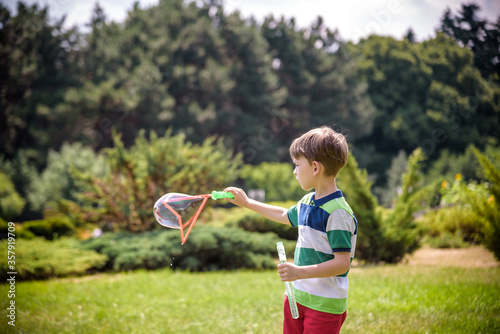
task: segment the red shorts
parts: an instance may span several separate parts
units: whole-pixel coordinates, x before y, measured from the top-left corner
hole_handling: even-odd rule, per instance
[[[312,334],[333,333],[338,334],[346,318],[346,311],[342,314],[334,314],[317,311],[301,305],[297,304],[298,311],[299,315],[299,319],[293,319],[291,313],[287,295],[285,295],[284,306],[284,311],[283,334]]]

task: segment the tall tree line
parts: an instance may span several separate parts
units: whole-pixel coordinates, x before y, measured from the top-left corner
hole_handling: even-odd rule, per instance
[[[89,32],[83,33],[76,29],[63,29],[63,19],[51,20],[47,9],[20,3],[15,17],[0,3],[0,109],[1,152],[5,160],[18,159],[19,154],[43,169],[49,149],[59,149],[64,142],[81,142],[98,150],[112,145],[112,128],[121,133],[124,145],[131,146],[142,129],[163,133],[169,127],[176,133],[184,133],[190,141],[199,142],[212,135],[224,136],[248,163],[287,160],[289,140],[314,126],[330,124],[347,134],[359,163],[382,180],[391,160],[401,149],[409,153],[420,145],[431,160],[444,148],[460,153],[470,142],[480,146],[498,141],[500,117],[498,75],[498,21],[494,26],[477,18],[475,5],[465,5],[455,17],[449,10],[443,16],[441,31],[432,39],[419,43],[411,39],[398,40],[388,37],[372,36],[356,44],[343,41],[338,32],[327,28],[320,16],[307,28],[298,28],[293,18],[276,18],[269,15],[261,25],[236,13],[226,14],[220,1],[209,1],[201,5],[180,0],[160,0],[158,5],[147,9],[134,5],[124,22],[111,22],[97,3],[88,23]],[[469,32],[461,22],[465,20],[469,23]]]

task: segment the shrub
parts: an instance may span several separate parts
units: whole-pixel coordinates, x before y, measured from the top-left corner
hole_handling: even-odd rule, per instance
[[[289,240],[297,240],[298,234],[298,229],[294,228],[289,225],[280,224],[267,219],[259,214],[252,212],[248,212],[247,214],[235,221],[231,221],[227,223],[227,227],[238,227],[246,231],[263,233],[272,232],[276,234],[281,238]]]
[[[138,234],[124,232],[118,233],[107,233],[98,238],[83,242],[83,247],[106,255],[108,259],[105,268],[116,271],[142,269],[155,269],[169,266],[173,269],[197,271],[246,268],[253,269],[275,268],[275,258],[277,258],[276,243],[279,239],[275,233],[252,233],[236,228],[225,228],[206,226],[197,226],[192,232],[185,244],[181,245],[178,230],[161,230],[149,231]],[[285,241],[288,255],[293,256],[295,242]]]
[[[266,201],[281,201],[293,199],[297,201],[301,199],[306,193],[299,185],[293,173],[293,169],[290,163],[264,162],[256,166],[250,165],[244,165],[241,171],[240,176],[244,183],[246,189],[263,189],[265,192],[265,197]]]
[[[424,160],[425,156],[421,148],[416,148],[409,157],[406,171],[402,176],[402,189],[395,201],[394,208],[383,215],[382,225],[384,242],[381,260],[388,263],[396,263],[402,260],[406,254],[410,254],[417,249],[420,245],[421,234],[416,225],[413,215],[421,206],[422,199],[426,197],[430,189],[434,187],[433,183],[424,187],[422,183],[422,175],[420,171],[420,162]]]
[[[462,216],[457,219],[474,219],[473,224],[466,225],[466,231],[471,229],[474,233],[474,237],[479,236],[480,242],[488,249],[492,251],[497,259],[500,259],[500,171],[498,167],[500,164],[500,153],[496,151],[490,152],[490,156],[482,153],[475,148],[471,148],[480,165],[480,171],[486,182],[479,183],[475,181],[465,181],[460,173],[456,175],[455,180],[451,186],[443,181],[442,188],[443,195],[441,201],[441,206],[455,206],[458,211],[457,217]]]
[[[84,250],[79,247],[79,242],[75,239],[66,238],[55,241],[47,241],[41,238],[36,238],[31,240],[21,239],[16,239],[16,263],[17,277],[23,280],[44,279],[74,275],[82,275],[101,268],[106,261],[106,256],[102,255],[90,250]],[[12,270],[8,269],[7,257],[5,256],[0,258],[0,263],[1,275],[3,282],[7,278],[6,273]],[[8,241],[2,240],[0,246],[3,254],[7,254]]]
[[[31,232],[25,229],[23,229],[21,224],[15,223],[15,230],[13,233],[15,234],[16,238],[20,238],[31,239],[35,237],[35,235]],[[3,239],[7,239],[9,230],[8,229],[8,222],[4,221],[1,217],[0,220],[0,240]]]
[[[64,143],[59,152],[50,149],[47,156],[47,167],[38,175],[32,178],[30,191],[27,196],[32,208],[39,211],[43,210],[46,205],[55,206],[59,200],[66,200],[78,202],[80,194],[89,189],[84,183],[76,179],[72,170],[88,173],[100,177],[106,174],[106,169],[102,155],[97,155],[91,147],[87,147],[79,143],[70,144]]]
[[[7,220],[12,220],[17,216],[21,214],[25,205],[25,201],[16,191],[14,185],[8,176],[0,170],[0,218]]]
[[[367,171],[359,169],[355,159],[351,154],[346,166],[340,173],[338,179],[338,186],[344,191],[346,198],[354,213],[359,223],[358,237],[356,248],[356,257],[367,262],[381,262],[396,263],[402,260],[406,254],[411,253],[419,247],[420,236],[412,216],[420,207],[421,200],[429,191],[429,187],[422,187],[419,163],[425,158],[421,149],[417,149],[409,156],[405,172],[401,178],[401,192],[394,200],[394,208],[386,209],[378,205],[377,199],[371,192],[372,183],[368,181]]]
[[[190,194],[202,194],[224,187],[235,179],[241,163],[241,155],[234,156],[232,151],[227,148],[222,139],[208,138],[200,144],[193,144],[185,140],[185,136],[181,134],[172,135],[172,131],[167,131],[163,137],[159,137],[155,132],[150,132],[147,140],[145,132],[141,131],[133,146],[126,149],[119,135],[114,135],[114,148],[107,149],[105,157],[110,173],[104,177],[99,178],[91,175],[74,171],[80,180],[86,180],[91,190],[85,193],[86,205],[83,209],[92,213],[96,213],[96,207],[102,208],[99,212],[101,220],[111,223],[116,230],[139,232],[155,229],[158,225],[152,218],[152,209],[156,200],[164,194],[170,192],[176,192]]]
[[[469,207],[462,207],[454,205],[449,207],[441,207],[438,209],[427,212],[418,220],[417,224],[425,238],[424,242],[434,247],[441,248],[453,248],[466,247],[472,243],[478,243],[481,239],[481,221],[474,211]]]
[[[500,166],[500,152],[493,152],[491,158],[483,154],[473,147],[473,151],[481,166],[481,171],[484,177],[487,181],[488,195],[487,199],[468,189],[468,195],[470,196],[472,209],[483,219],[483,235],[484,237],[482,241],[486,248],[492,251],[497,259],[500,260],[500,169],[497,167]]]
[[[356,259],[371,262],[379,262],[381,255],[381,251],[384,241],[382,237],[381,217],[377,209],[378,205],[376,197],[372,194],[371,189],[372,184],[368,179],[367,171],[359,168],[356,159],[350,153],[347,165],[341,171],[338,177],[338,185],[344,194],[355,215],[359,225],[356,249]]]
[[[429,246],[433,248],[467,248],[471,244],[464,241],[462,233],[458,230],[454,233],[448,232],[444,232],[434,237],[428,236],[424,236],[422,242]]]
[[[40,220],[23,222],[23,229],[32,233],[36,236],[41,236],[48,240],[52,240],[62,236],[68,236],[73,235],[76,231],[75,227],[71,221],[67,217],[55,216]]]

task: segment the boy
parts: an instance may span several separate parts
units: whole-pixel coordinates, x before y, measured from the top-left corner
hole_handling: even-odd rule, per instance
[[[225,189],[234,195],[235,199],[229,201],[236,205],[248,208],[278,223],[289,224],[300,229],[293,263],[283,263],[278,265],[278,272],[282,281],[293,281],[294,293],[298,305],[299,319],[292,318],[286,294],[284,304],[284,318],[283,333],[339,333],[346,316],[348,284],[347,276],[354,253],[357,231],[357,222],[350,208],[336,185],[336,177],[347,162],[348,146],[344,136],[325,126],[311,130],[293,141],[289,149],[295,168],[293,172],[302,188],[306,190],[314,188],[314,192],[307,194],[294,206],[288,210],[249,199],[243,190],[232,187]]]

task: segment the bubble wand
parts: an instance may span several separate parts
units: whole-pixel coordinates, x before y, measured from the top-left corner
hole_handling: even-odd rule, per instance
[[[180,229],[181,239],[181,244],[185,243],[193,227],[208,199],[211,198],[215,200],[220,199],[229,198],[233,199],[234,195],[230,192],[214,191],[210,194],[196,195],[192,196],[178,193],[169,193],[164,195],[158,199],[154,206],[154,215],[159,224],[165,227]],[[188,228],[185,234],[184,231],[186,227]]]
[[[290,308],[293,319],[297,319],[299,317],[297,305],[294,297],[291,282],[285,282],[286,290],[286,295],[287,293]],[[281,242],[277,242],[277,249],[279,257],[280,263],[286,263],[287,261],[286,255],[283,243]]]

